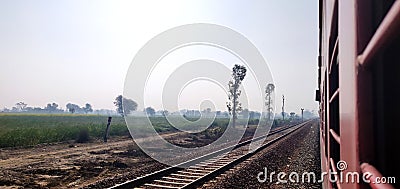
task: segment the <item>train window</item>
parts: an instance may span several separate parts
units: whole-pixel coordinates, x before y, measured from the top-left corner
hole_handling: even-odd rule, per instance
[[[398,118],[400,114],[400,61],[400,0],[379,0],[329,1],[320,0],[320,28],[319,71],[318,80],[320,85],[321,137],[321,146],[325,152],[320,152],[323,160],[323,170],[337,172],[336,163],[341,160],[349,164],[349,168],[344,172],[360,170],[360,163],[371,163],[384,177],[400,178],[400,155],[396,151],[400,145]],[[355,187],[362,188],[371,188],[368,184],[341,184],[327,182],[324,186],[328,188],[351,188]],[[400,182],[394,182],[394,186],[400,189]]]
[[[372,114],[373,121],[372,134],[373,138],[363,139],[373,141],[371,149],[373,156],[360,155],[369,158],[364,160],[376,167],[384,176],[394,177],[399,178],[400,161],[399,163],[400,156],[392,149],[398,149],[400,142],[398,123],[398,116],[400,104],[400,90],[397,89],[400,82],[400,34],[399,36],[400,29],[398,26],[396,31],[392,29],[392,35],[384,34],[382,26],[395,25],[400,22],[399,18],[387,19],[389,11],[400,13],[400,5],[398,1],[395,7],[395,0],[386,0],[384,1],[372,1],[372,11],[373,17],[371,25],[372,30],[374,31],[362,52],[361,68],[370,72],[372,78],[370,83],[372,96]],[[398,181],[395,187],[400,187]],[[368,136],[359,136],[363,138]]]
[[[373,90],[374,102],[374,111],[376,119],[374,121],[374,132],[375,143],[374,154],[376,154],[375,167],[384,175],[400,178],[399,172],[400,164],[398,160],[400,160],[399,153],[394,152],[393,147],[398,150],[400,143],[398,124],[398,116],[400,104],[400,92],[399,88],[400,80],[400,53],[400,35],[398,35],[396,39],[389,43],[373,61],[371,66],[373,73],[374,81],[373,85],[375,90]]]
[[[393,151],[393,147],[398,149],[400,144],[400,139],[399,134],[397,113],[399,112],[398,108],[400,107],[400,93],[398,89],[398,85],[400,82],[400,56],[398,52],[400,52],[400,37],[396,42],[388,47],[380,56],[379,61],[375,64],[373,66],[375,80],[374,87],[379,90],[374,90],[375,112],[376,116],[374,129],[375,147],[374,151],[377,157],[375,161],[376,167],[383,175],[400,177],[398,170],[400,166],[399,162],[400,158],[399,153]]]
[[[328,119],[329,121],[329,126],[327,132],[327,138],[329,138],[329,157],[330,167],[332,171],[336,172],[336,162],[340,161],[340,137],[338,133],[340,133],[339,103],[339,70],[338,53],[339,49],[338,26],[338,0],[335,3],[332,21],[331,26],[331,30],[329,40],[329,46],[328,73],[328,100],[327,98],[329,113]],[[332,187],[336,188],[338,187],[335,182]]]
[[[328,108],[327,104],[324,104],[324,127],[323,131],[325,144],[325,156],[328,157],[329,157],[328,154],[328,139],[329,133],[328,135],[327,130],[328,122],[327,124],[328,118],[328,113],[327,106]],[[324,95],[324,99],[323,102],[326,102],[325,97],[326,93],[327,95],[327,89],[325,84],[324,87],[324,92],[325,90],[323,97]],[[327,82],[327,72],[325,72],[325,80],[323,81]]]

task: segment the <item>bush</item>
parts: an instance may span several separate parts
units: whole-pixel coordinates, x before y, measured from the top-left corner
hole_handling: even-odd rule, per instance
[[[259,119],[249,119],[248,124],[249,125],[258,125],[259,123]]]
[[[204,131],[203,132],[205,136],[205,138],[210,139],[215,139],[219,137],[223,134],[223,130],[219,127],[215,127],[217,128],[210,128]]]
[[[80,130],[78,134],[78,136],[76,140],[77,143],[85,143],[90,141],[90,139],[89,132],[87,128],[84,128]]]

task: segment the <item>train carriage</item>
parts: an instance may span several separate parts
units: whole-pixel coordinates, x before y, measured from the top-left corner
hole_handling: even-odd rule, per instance
[[[346,177],[347,173],[357,172],[362,176],[366,171],[381,175],[385,182],[391,182],[391,184],[379,184],[371,179],[364,183],[360,177],[360,182],[355,182],[337,179],[332,182],[325,179],[323,188],[389,188],[394,187],[399,188],[400,157],[398,151],[400,147],[400,126],[398,116],[400,112],[400,0],[319,0],[319,33],[318,86],[316,99],[320,104],[319,110],[321,121],[320,127],[321,165],[323,171],[341,172]],[[345,167],[338,167],[338,163],[343,163]]]

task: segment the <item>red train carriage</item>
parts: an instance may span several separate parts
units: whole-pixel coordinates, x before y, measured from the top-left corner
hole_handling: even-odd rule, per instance
[[[319,0],[319,27],[318,88],[316,98],[320,103],[321,132],[320,136],[322,168],[324,172],[337,172],[343,174],[343,179],[337,178],[332,181],[325,179],[323,188],[400,188],[400,158],[399,154],[400,144],[400,25],[400,0]],[[358,173],[360,177],[360,182],[351,182],[351,173]],[[347,167],[338,167],[338,163],[347,163]],[[369,172],[376,176],[363,175]],[[364,182],[362,176],[365,176],[368,182]],[[377,184],[385,182],[390,184]],[[377,175],[379,180],[374,180]],[[350,177],[347,181],[345,177]]]

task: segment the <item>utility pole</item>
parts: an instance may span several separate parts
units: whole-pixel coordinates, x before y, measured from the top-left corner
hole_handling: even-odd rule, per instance
[[[108,117],[108,118],[105,134],[103,140],[104,138],[104,142],[107,142],[107,138],[109,133],[110,124],[111,124],[112,117]]]
[[[302,121],[303,123],[303,114],[304,108],[301,108]]]
[[[272,109],[274,109],[270,106],[272,106],[272,101],[271,96],[275,88],[274,84],[270,83],[271,84],[268,84],[265,91],[266,93],[266,103],[268,110],[267,108],[268,112],[268,121],[272,120],[271,119]]]
[[[284,107],[285,98],[283,94],[282,97],[282,102],[283,100],[282,107],[282,114],[283,120],[285,120],[285,116]]]

